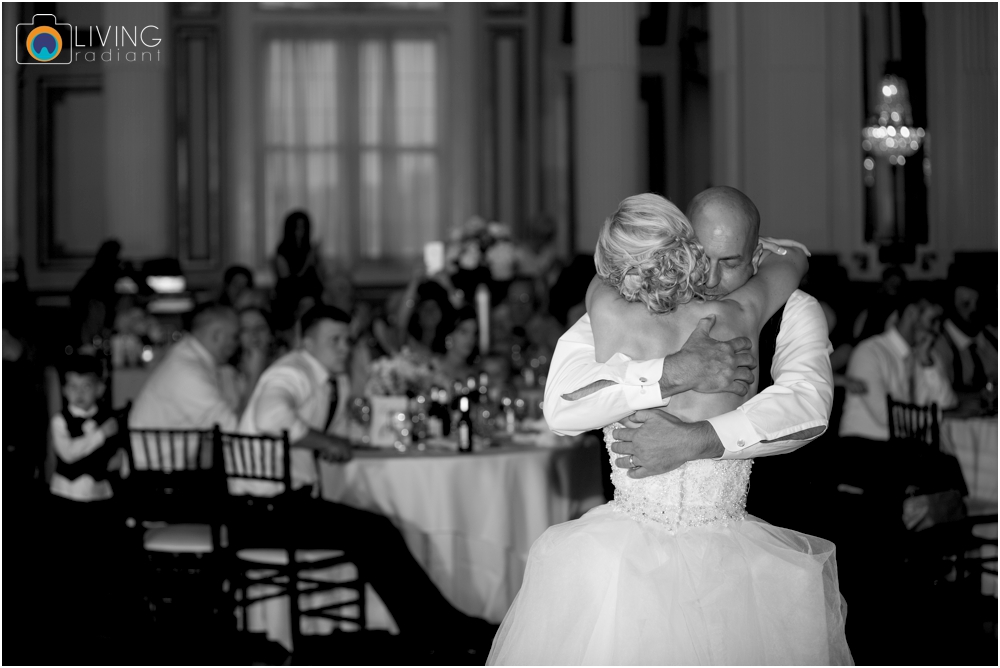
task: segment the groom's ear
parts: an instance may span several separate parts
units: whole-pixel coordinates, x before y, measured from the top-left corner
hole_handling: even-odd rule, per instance
[[[759,266],[763,253],[763,245],[761,241],[758,242],[751,260],[754,276],[758,272]]]

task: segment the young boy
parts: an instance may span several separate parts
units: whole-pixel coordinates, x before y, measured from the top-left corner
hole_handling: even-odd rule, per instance
[[[73,356],[68,360],[64,370],[63,394],[67,402],[63,410],[52,418],[50,426],[57,462],[50,484],[50,490],[53,495],[76,502],[91,502],[108,500],[114,495],[108,477],[109,471],[119,471],[124,465],[123,455],[114,436],[118,433],[118,423],[109,408],[99,408],[98,402],[106,390],[101,378],[101,365],[95,357]]]
[[[124,520],[117,511],[109,476],[113,472],[127,473],[117,419],[109,408],[98,403],[105,392],[100,361],[93,357],[74,356],[67,359],[62,371],[64,407],[50,422],[51,439],[56,455],[56,465],[50,481],[51,528],[47,553],[52,561],[50,585],[57,594],[85,605],[93,614],[77,620],[69,632],[70,645],[75,642],[95,642],[98,638],[106,639],[118,622],[109,622],[109,615],[122,615],[123,601],[119,582],[125,575],[127,562],[124,557]]]

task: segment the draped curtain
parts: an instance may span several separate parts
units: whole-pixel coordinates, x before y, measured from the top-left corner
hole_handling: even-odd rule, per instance
[[[281,238],[283,217],[294,208],[307,209],[313,221],[313,236],[326,258],[350,262],[358,258],[411,257],[419,254],[425,242],[440,238],[440,161],[438,83],[438,45],[434,39],[384,37],[355,39],[273,39],[266,44],[264,93],[265,97],[263,200],[265,249],[271,254]]]

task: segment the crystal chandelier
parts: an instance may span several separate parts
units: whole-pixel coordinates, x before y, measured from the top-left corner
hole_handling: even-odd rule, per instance
[[[912,116],[907,85],[903,78],[887,73],[882,79],[881,94],[881,102],[876,106],[877,118],[870,119],[869,126],[862,129],[863,140],[862,145],[865,151],[888,158],[891,164],[905,165],[905,159],[918,151],[923,143],[926,134],[924,129],[912,126]]]

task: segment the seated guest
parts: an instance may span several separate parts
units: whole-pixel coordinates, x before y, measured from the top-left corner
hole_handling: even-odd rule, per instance
[[[896,302],[899,317],[896,325],[890,325],[885,333],[876,335],[859,343],[850,356],[846,375],[863,382],[865,393],[849,393],[846,398],[839,432],[841,437],[858,437],[869,441],[884,442],[889,440],[887,397],[891,396],[895,401],[924,405],[935,403],[942,409],[953,406],[956,401],[943,365],[935,353],[934,344],[940,334],[942,309],[915,290],[907,290]]]
[[[236,313],[232,308],[215,304],[201,306],[193,317],[190,332],[169,349],[146,382],[136,399],[129,415],[129,427],[145,429],[212,429],[217,423],[223,430],[234,431],[238,423],[237,406],[225,397],[219,381],[219,367],[232,357],[238,344],[239,320]],[[134,448],[133,455],[141,457],[141,452]]]
[[[240,408],[239,413],[245,405],[257,381],[264,370],[275,358],[275,342],[268,315],[261,309],[254,307],[248,307],[240,310],[238,314],[240,326],[239,337],[239,347],[231,359],[220,369],[221,383],[229,403]]]
[[[478,354],[478,332],[477,315],[473,307],[467,306],[460,309],[455,315],[443,338],[444,353],[433,356],[433,365],[445,376],[455,381],[465,382],[468,377],[475,376],[478,372],[476,361]]]
[[[902,267],[895,265],[890,265],[883,271],[881,283],[870,304],[858,314],[855,320],[853,329],[854,341],[860,341],[883,333],[898,320],[896,299],[908,284],[908,279]]]
[[[950,298],[941,336],[934,351],[942,360],[946,373],[956,392],[978,392],[985,388],[988,382],[997,383],[997,329],[984,324],[979,309],[979,290],[971,285],[972,280],[954,279],[949,286]]]
[[[254,289],[253,275],[248,268],[240,265],[231,265],[224,273],[222,290],[218,302],[219,304],[236,308],[242,308],[243,294]]]
[[[403,301],[403,309],[408,311],[408,315],[401,316],[398,321],[406,324],[406,331],[400,338],[413,352],[429,358],[434,354],[445,352],[445,335],[454,322],[455,313],[450,301],[447,290],[435,281],[427,280],[417,286],[415,297]]]
[[[388,607],[402,633],[419,642],[490,632],[488,624],[466,617],[450,606],[413,558],[400,534],[386,517],[316,498],[320,494],[316,456],[335,462],[348,462],[353,455],[344,436],[349,402],[350,382],[345,373],[349,351],[349,315],[334,307],[319,305],[304,314],[300,322],[301,336],[299,347],[276,361],[262,374],[240,423],[241,433],[278,434],[287,431],[291,442],[291,476],[294,506],[288,517],[296,522],[293,529],[311,535],[330,535],[331,547],[342,547],[357,562]],[[232,480],[229,485],[231,494],[270,497],[282,492],[280,483]]]

